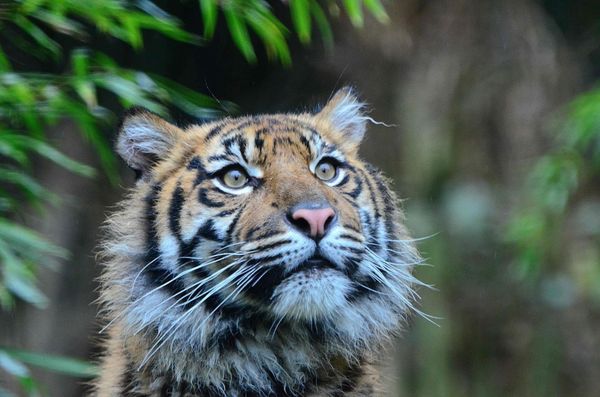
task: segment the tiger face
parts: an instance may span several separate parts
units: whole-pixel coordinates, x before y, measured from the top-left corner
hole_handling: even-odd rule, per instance
[[[122,289],[118,295],[132,329],[154,328],[159,342],[180,337],[189,341],[190,332],[205,344],[211,329],[229,329],[250,320],[255,334],[258,323],[264,323],[268,332],[274,332],[282,322],[292,329],[317,324],[329,333],[347,341],[368,341],[397,329],[400,320],[412,306],[411,267],[420,260],[403,225],[395,197],[379,172],[358,158],[357,152],[368,118],[362,114],[363,106],[349,89],[342,89],[317,113],[252,116],[218,121],[181,130],[149,112],[138,111],[125,118],[117,144],[117,151],[140,176],[125,209],[110,221],[122,230],[113,235],[112,251],[130,257],[130,269],[107,276],[108,281],[118,278]]]

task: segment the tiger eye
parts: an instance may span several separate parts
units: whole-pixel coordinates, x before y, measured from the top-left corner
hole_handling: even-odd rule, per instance
[[[248,178],[244,173],[237,169],[231,169],[224,174],[222,178],[223,183],[228,187],[233,188],[240,188],[246,185]]]
[[[315,173],[317,177],[324,181],[328,181],[332,179],[336,176],[337,172],[336,167],[331,163],[326,161],[322,161],[324,162],[319,163],[316,168]]]

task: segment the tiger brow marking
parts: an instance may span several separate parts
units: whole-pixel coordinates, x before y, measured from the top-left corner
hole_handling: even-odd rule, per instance
[[[226,121],[222,121],[212,128],[209,132],[204,139],[205,142],[209,142],[211,140],[216,136],[220,134],[220,133],[223,128],[227,123]]]
[[[247,127],[253,124],[256,124],[260,122],[260,119],[250,115],[248,119],[243,119],[230,125],[229,128],[224,131],[223,130],[224,127],[227,127],[227,123],[225,120],[222,125],[216,127],[208,133],[204,140],[207,143],[213,139],[218,135],[226,136],[233,132]]]

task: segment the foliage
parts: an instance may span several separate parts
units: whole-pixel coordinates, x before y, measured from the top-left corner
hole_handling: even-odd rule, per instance
[[[250,33],[249,28],[259,37],[263,44],[269,57],[277,60],[286,65],[292,63],[287,40],[289,29],[275,16],[269,3],[263,0],[199,0],[204,24],[204,37],[208,39],[212,38],[215,32],[220,8],[224,17],[232,39],[246,60],[253,63],[257,59]],[[312,22],[314,21],[326,46],[331,47],[333,43],[333,34],[328,18],[333,15],[339,15],[340,7],[337,1],[331,0],[320,2],[316,0],[289,0],[289,9],[292,22],[298,38],[302,43],[307,44],[311,42],[312,34]],[[353,25],[360,28],[364,23],[363,5],[380,23],[386,23],[389,18],[380,0],[344,0],[340,3]],[[329,10],[329,16],[325,10]]]
[[[557,250],[565,247],[561,243],[563,227],[575,194],[596,177],[600,176],[600,88],[596,88],[579,96],[568,105],[564,117],[555,129],[557,142],[556,149],[541,157],[536,163],[528,178],[525,209],[510,221],[507,235],[509,240],[517,246],[518,266],[518,274],[523,279],[536,280],[539,276],[543,263],[550,261]]]
[[[93,377],[98,373],[98,369],[94,365],[78,360],[66,357],[35,353],[12,349],[8,349],[0,348],[0,368],[17,379],[24,390],[30,394],[37,395],[40,388],[36,381],[32,378],[31,374],[26,364],[76,377],[87,378]],[[5,396],[11,396],[12,394],[0,387],[0,395]]]

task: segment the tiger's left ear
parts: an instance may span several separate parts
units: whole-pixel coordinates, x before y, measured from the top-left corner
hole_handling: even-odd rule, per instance
[[[368,119],[364,114],[365,104],[358,99],[352,88],[348,87],[344,87],[338,91],[326,104],[316,116],[317,120],[323,120],[329,123],[335,132],[341,134],[340,141],[348,143],[353,147],[357,147],[362,140],[366,131],[366,123]]]

